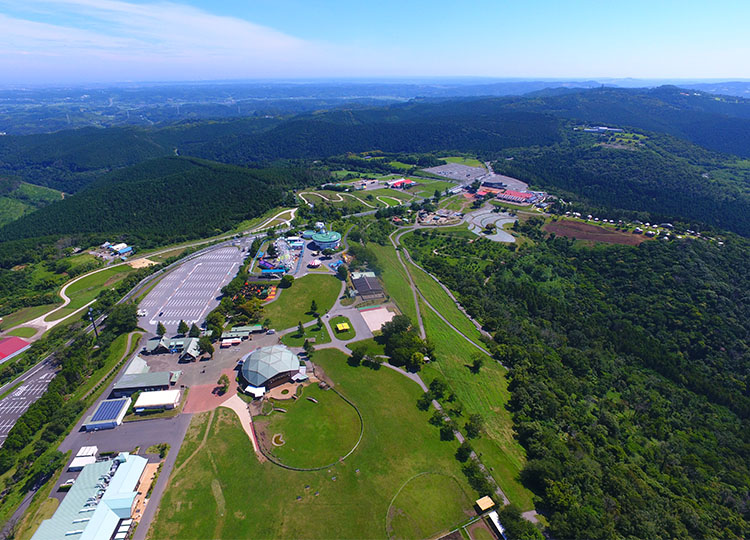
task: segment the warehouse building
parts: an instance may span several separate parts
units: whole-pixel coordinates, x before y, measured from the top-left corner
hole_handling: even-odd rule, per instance
[[[146,391],[165,390],[169,389],[171,376],[170,372],[147,372],[149,373],[129,374],[125,374],[115,383],[112,393],[113,397],[117,398],[125,396],[129,396],[138,391]]]
[[[376,277],[363,276],[352,280],[352,283],[358,294],[362,299],[376,299],[386,297],[382,286]]]
[[[121,452],[115,459],[93,463],[85,466],[51,518],[43,521],[33,536],[31,540],[59,540],[65,538],[73,538],[77,540],[96,540],[125,537],[133,524],[133,514],[139,495],[139,489],[143,483],[150,480],[143,475],[147,464],[146,458]]]
[[[84,422],[83,426],[86,431],[93,431],[105,429],[112,429],[120,425],[131,403],[131,397],[123,397],[116,399],[110,399],[101,401],[94,411]]]
[[[167,390],[144,392],[140,393],[134,407],[135,412],[138,413],[148,410],[163,409],[175,409],[179,404],[181,396],[180,390],[176,389],[171,390]]]

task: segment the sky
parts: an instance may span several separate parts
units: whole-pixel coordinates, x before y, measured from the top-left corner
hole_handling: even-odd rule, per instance
[[[582,0],[383,0],[366,2],[337,0],[0,0],[0,84],[35,84],[262,79],[467,77],[599,79],[603,78],[750,79],[750,1],[713,1],[629,0],[625,2]]]

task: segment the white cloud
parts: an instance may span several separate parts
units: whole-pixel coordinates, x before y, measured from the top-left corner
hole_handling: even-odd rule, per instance
[[[14,15],[0,14],[0,82],[21,82],[25,80],[54,82],[62,77],[69,80],[140,80],[194,79],[293,76],[312,76],[322,69],[331,74],[346,73],[342,55],[328,44],[306,41],[242,19],[215,15],[196,8],[169,2],[137,4],[115,0],[42,0],[24,5],[20,15],[16,4]]]

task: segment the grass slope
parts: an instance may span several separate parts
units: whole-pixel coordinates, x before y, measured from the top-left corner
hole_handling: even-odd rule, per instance
[[[122,265],[110,268],[85,277],[70,285],[66,291],[67,295],[72,301],[65,307],[44,319],[49,321],[58,320],[77,310],[96,298],[101,291],[107,287],[111,287],[112,285],[125,278],[127,274],[134,270],[128,265]]]
[[[427,422],[431,413],[419,411],[414,405],[421,391],[413,382],[386,368],[376,371],[348,366],[342,353],[335,350],[321,350],[316,353],[316,361],[337,384],[337,388],[359,407],[365,422],[364,436],[360,447],[345,461],[328,470],[306,473],[288,471],[268,462],[260,464],[253,454],[251,446],[234,413],[226,409],[218,410],[205,446],[183,468],[173,475],[150,532],[152,538],[384,538],[388,522],[397,527],[392,534],[400,538],[410,537],[415,529],[423,532],[425,537],[435,536],[466,520],[472,513],[470,503],[475,494],[468,487],[453,455],[457,442],[440,442],[438,430]],[[424,471],[441,473],[456,479],[453,485],[441,480],[418,485],[424,496],[434,503],[427,508],[406,506],[409,491],[390,508],[390,516],[404,514],[408,525],[389,519],[389,504],[405,484]],[[176,462],[181,463],[198,447],[207,416],[195,417]]]
[[[416,308],[407,276],[398,260],[395,252],[391,245],[383,246],[373,243],[368,243],[367,247],[371,249],[376,255],[381,271],[381,277],[385,285],[386,290],[401,312],[410,317],[412,321],[416,321]]]

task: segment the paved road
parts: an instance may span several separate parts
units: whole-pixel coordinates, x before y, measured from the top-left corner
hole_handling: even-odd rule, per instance
[[[249,255],[244,249],[248,241],[244,241],[239,247],[233,246],[223,247],[211,251],[178,267],[159,282],[140,304],[140,308],[146,310],[146,315],[140,318],[140,326],[155,333],[159,321],[165,326],[168,333],[175,333],[181,319],[188,324],[200,324],[204,318],[219,302],[221,288],[234,278],[245,257]]]
[[[20,377],[22,384],[0,402],[0,446],[2,446],[12,427],[20,417],[46,390],[49,384],[55,375],[55,367],[48,361],[44,361]],[[12,387],[20,381],[16,379],[0,389],[1,393]]]
[[[515,243],[515,238],[509,233],[502,229],[503,225],[516,222],[518,218],[504,212],[493,212],[491,207],[486,206],[476,211],[465,214],[463,221],[469,225],[469,230],[475,234],[496,242]],[[482,232],[488,224],[494,224],[496,228],[494,234],[482,234]]]

